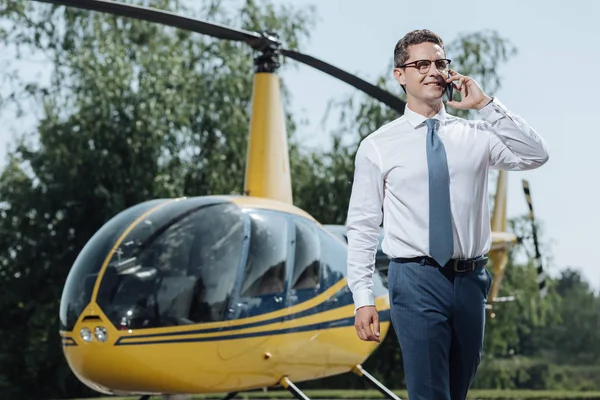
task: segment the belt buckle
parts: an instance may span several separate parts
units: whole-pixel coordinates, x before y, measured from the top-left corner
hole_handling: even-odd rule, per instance
[[[453,271],[456,272],[463,272],[459,270],[458,267],[460,259],[456,259],[454,260],[453,261]]]
[[[473,264],[476,261],[472,260],[465,260],[455,259],[457,260],[453,260],[453,270],[456,272],[462,273],[473,270]],[[459,269],[459,264],[461,261],[466,264],[466,263],[471,264],[464,267],[466,268]]]

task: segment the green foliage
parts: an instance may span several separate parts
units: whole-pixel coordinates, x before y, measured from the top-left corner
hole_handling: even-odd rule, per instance
[[[555,362],[561,362],[590,365],[597,365],[600,361],[600,298],[593,291],[578,272],[571,269],[566,269],[561,274],[555,288],[556,292],[560,295],[561,301],[557,308],[561,318],[560,322],[554,325],[547,335],[552,337],[556,350],[552,357]]]
[[[0,177],[0,289],[2,293],[0,316],[6,322],[0,335],[0,379],[3,398],[62,396],[88,393],[69,372],[62,356],[57,329],[58,306],[65,278],[78,252],[97,229],[119,211],[151,198],[201,195],[242,192],[250,105],[252,91],[253,53],[246,45],[214,39],[140,21],[33,2],[15,1],[0,10],[4,37],[21,51],[38,51],[53,63],[52,79],[48,88],[25,82],[14,84],[19,90],[3,100],[26,108],[28,98],[43,106],[43,115],[31,140],[23,139]],[[144,1],[155,7],[191,15],[195,12],[207,19],[236,26],[235,19],[245,28],[276,29],[288,47],[295,48],[306,38],[312,12],[248,0],[238,9],[227,8],[219,2],[204,2],[200,10],[187,10],[177,1]],[[294,127],[293,118],[288,117],[290,132]]]
[[[481,365],[472,388],[495,388],[505,390],[509,390],[517,388],[521,389],[544,390],[562,390],[585,391],[600,390],[600,365],[564,365],[549,363],[547,359],[520,357],[516,356],[508,359],[491,359]]]

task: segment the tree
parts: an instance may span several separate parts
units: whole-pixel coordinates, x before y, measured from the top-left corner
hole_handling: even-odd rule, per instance
[[[559,362],[593,365],[600,361],[600,296],[596,295],[588,283],[583,278],[579,272],[570,268],[562,271],[555,285],[555,289],[561,300],[557,308],[561,320],[545,332],[547,342],[552,343],[553,347],[545,350],[552,353],[552,359]]]
[[[152,198],[242,192],[253,70],[251,49],[241,44],[222,41],[154,24],[97,13],[18,0],[8,3],[0,12],[3,38],[21,51],[30,50],[46,56],[53,66],[52,81],[48,87],[41,87],[34,82],[20,82],[15,86],[24,90],[3,100],[23,99],[23,92],[43,107],[43,116],[29,142],[24,139],[10,156],[9,164],[0,177],[0,289],[3,293],[0,304],[3,328],[0,334],[0,398],[54,398],[88,393],[69,371],[61,353],[57,319],[62,286],[78,252],[97,229],[118,211]],[[210,20],[248,29],[269,29],[277,31],[288,48],[296,49],[305,38],[312,22],[312,10],[276,6],[272,3],[247,0],[239,9],[227,8],[218,1],[204,1],[200,10],[190,10],[177,0],[155,0],[144,4],[189,15],[197,13]],[[289,129],[293,133],[294,119],[288,114]]]

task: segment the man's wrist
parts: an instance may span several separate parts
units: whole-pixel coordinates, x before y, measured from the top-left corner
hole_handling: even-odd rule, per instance
[[[373,295],[370,289],[363,289],[353,294],[355,307],[354,313],[360,308],[366,306],[374,306],[375,304]]]
[[[373,304],[366,304],[368,305],[363,305],[356,308],[356,310],[359,310],[363,308],[371,307],[375,307],[375,305]]]

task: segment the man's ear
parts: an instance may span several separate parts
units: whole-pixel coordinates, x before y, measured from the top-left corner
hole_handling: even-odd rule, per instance
[[[398,83],[403,86],[406,84],[405,80],[404,71],[400,68],[394,68],[393,71],[394,76]]]

